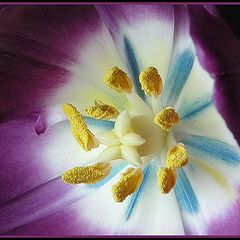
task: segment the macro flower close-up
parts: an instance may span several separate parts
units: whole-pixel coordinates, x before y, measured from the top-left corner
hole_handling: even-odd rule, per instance
[[[40,5],[30,6],[12,5],[0,7],[0,142],[1,146],[0,175],[0,234],[8,236],[27,235],[45,236],[100,235],[194,235],[240,234],[240,210],[239,195],[240,173],[240,135],[238,103],[240,44],[230,28],[213,5],[153,4],[89,4],[75,5]]]

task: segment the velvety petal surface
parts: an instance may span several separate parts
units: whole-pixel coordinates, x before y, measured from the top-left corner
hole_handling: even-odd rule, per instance
[[[209,234],[218,235],[239,235],[240,233],[239,223],[240,221],[240,213],[239,215],[240,209],[240,201],[238,197],[238,201],[237,201],[228,208],[225,213],[222,214],[213,219],[212,223],[211,224],[208,229]]]
[[[125,106],[126,102],[121,94],[115,94],[103,84],[103,77],[107,69],[115,65],[121,67],[121,62],[111,37],[93,6],[82,5],[80,6],[34,6],[30,7],[20,6],[11,6],[1,13],[0,18],[0,62],[1,66],[0,70],[1,78],[0,86],[1,96],[0,100],[1,106],[0,112],[1,114],[0,121],[8,120],[16,116],[35,113],[36,114],[41,114],[36,125],[36,129],[37,133],[43,133],[47,126],[64,119],[61,108],[64,102],[69,102],[75,104],[82,111],[86,107],[93,104],[96,98],[106,103],[110,103],[116,105],[116,107]]]
[[[36,118],[29,118],[14,120],[1,124],[0,128],[1,135],[0,139],[1,145],[0,157],[1,155],[0,168],[0,182],[1,188],[0,203],[6,202],[50,180],[59,176],[65,171],[73,167],[92,164],[94,160],[97,160],[99,152],[104,148],[95,149],[89,152],[84,152],[72,136],[69,123],[66,121],[56,124],[43,134],[39,136],[35,133],[34,128]],[[112,125],[105,121],[99,121],[96,128],[95,121],[87,119],[87,122],[91,129],[97,131],[97,129],[101,131],[112,128]]]
[[[110,31],[117,45],[123,60],[127,67],[129,74],[133,80],[135,89],[139,96],[143,99],[145,99],[144,93],[140,85],[138,78],[140,72],[149,66],[153,66],[157,68],[164,81],[165,80],[168,70],[171,58],[174,30],[174,10],[172,5],[156,4],[132,4],[128,5],[120,4],[111,4],[107,5],[97,5],[96,7],[104,22]]]
[[[189,75],[191,72],[195,58],[195,52],[189,32],[189,20],[186,6],[174,6],[174,37],[173,48],[170,65],[164,86],[163,93],[161,97],[162,105],[165,106],[174,106],[185,84],[188,80]]]
[[[192,189],[191,193],[186,193],[185,200],[182,200],[182,193],[180,196],[180,201],[178,201],[181,205],[184,226],[185,226],[188,233],[208,234],[213,220],[221,216],[228,216],[228,211],[237,201],[239,197],[237,187],[239,183],[240,157],[240,152],[236,143],[232,145],[221,140],[216,140],[219,138],[220,134],[209,133],[213,138],[206,137],[181,133],[175,133],[176,140],[183,143],[187,147],[189,158],[189,162],[188,166],[184,168],[185,174],[183,177],[188,179],[189,187],[186,189]],[[222,131],[220,125],[218,125],[218,131]],[[222,133],[228,133],[223,131]]]
[[[92,33],[96,32],[100,26],[100,21],[94,8],[90,6],[63,6],[65,7],[37,6],[28,7],[20,6],[11,6],[0,14],[1,23],[0,38],[1,64],[1,113],[10,112],[14,110],[23,110],[27,107],[37,111],[36,105],[41,103],[47,95],[51,95],[54,89],[66,83],[69,72],[65,67],[77,60],[77,53],[76,48],[92,35],[88,28],[92,26]]]
[[[4,204],[0,205],[1,212],[0,223],[0,233],[5,233],[8,231],[23,225],[52,214],[63,209],[64,206],[71,204],[75,201],[81,199],[81,187],[74,185],[68,185],[62,182],[60,178],[57,178],[42,185],[37,187],[30,191],[22,195],[14,200]],[[39,235],[47,232],[46,229],[41,233],[39,231]],[[28,231],[23,234],[28,236]]]
[[[96,184],[87,188],[95,190],[74,204],[66,207],[61,211],[10,232],[7,234],[20,234],[26,232],[33,234],[37,234],[43,231],[45,236],[49,233],[58,234],[183,234],[183,229],[182,222],[174,194],[165,195],[160,195],[156,180],[156,172],[159,167],[159,163],[153,162],[144,171],[145,179],[139,188],[137,192],[120,204],[113,201],[111,190],[112,185],[119,180],[120,172],[125,171],[129,166],[123,165],[114,170],[116,175],[109,181],[104,184]],[[60,224],[58,227],[54,227],[56,222]],[[151,199],[148,198],[151,194]]]
[[[202,66],[210,73],[215,80],[213,98],[218,110],[222,115],[226,122],[229,128],[233,133],[239,144],[240,141],[239,114],[239,107],[238,107],[240,87],[239,83],[240,51],[240,45],[238,41],[227,25],[207,12],[202,6],[189,6],[190,22],[191,22],[190,27],[191,35],[195,44],[198,57]]]

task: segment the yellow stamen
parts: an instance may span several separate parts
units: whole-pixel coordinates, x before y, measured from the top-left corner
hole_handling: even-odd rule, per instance
[[[161,192],[161,193],[165,194],[170,192],[173,187],[175,186],[176,180],[176,173],[174,169],[163,167],[165,168],[161,168],[157,173],[158,179],[158,185]]]
[[[62,179],[65,183],[72,184],[78,184],[82,183],[89,184],[93,184],[100,181],[101,180],[106,177],[107,177],[110,172],[112,167],[111,166],[109,163],[101,163],[101,162],[92,166],[82,167],[76,167],[67,171],[62,175]]]
[[[154,96],[160,95],[160,94],[162,90],[162,79],[158,72],[158,70],[154,67],[149,67],[140,73],[139,78],[142,88],[145,92],[146,95],[156,95]]]
[[[104,119],[106,120],[111,119],[115,119],[119,114],[119,112],[115,107],[108,105],[105,104],[100,101],[95,101],[95,106],[85,109],[87,116],[97,119]]]
[[[81,147],[86,151],[90,151],[90,150],[99,146],[99,144],[97,140],[94,136],[93,134],[88,128],[82,116],[73,105],[66,103],[65,103],[63,107],[63,109],[65,114],[68,118],[70,123],[71,123],[71,127],[72,133],[74,137]]]
[[[180,120],[180,118],[177,112],[171,107],[168,107],[164,109],[157,114],[154,119],[154,123],[160,126],[163,130],[170,131],[170,130],[174,124],[177,124]]]
[[[184,145],[180,143],[181,144],[175,145],[177,146],[172,147],[168,150],[166,164],[167,167],[172,168],[180,168],[184,166],[188,163],[188,154],[186,149]]]
[[[135,168],[130,168],[124,173],[123,173],[118,183],[117,183],[112,187],[112,191],[114,199],[117,202],[123,202],[127,196],[131,195],[133,193],[137,190],[141,183],[143,179],[143,174],[141,168],[133,169]]]
[[[112,89],[117,90],[115,91],[122,92],[131,93],[132,91],[132,83],[130,79],[126,73],[117,67],[112,67],[114,68],[110,68],[107,72],[104,79],[105,83]]]

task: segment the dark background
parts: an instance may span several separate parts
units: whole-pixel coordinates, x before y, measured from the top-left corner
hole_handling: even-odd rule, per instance
[[[236,37],[240,40],[240,2],[236,2],[236,4],[233,2],[235,1],[231,1],[233,5],[225,5],[220,3],[222,2],[219,2],[217,3],[222,5],[216,5],[217,8],[221,15],[225,20],[232,30]],[[17,4],[18,2],[21,3],[21,1],[16,0],[14,1],[7,1],[11,4],[15,3]],[[0,1],[0,9],[6,6],[7,6],[7,2],[6,2],[3,4],[2,5]],[[101,3],[101,1],[87,1],[85,2],[94,3]],[[39,2],[43,2],[41,3],[47,2],[52,0],[44,0],[42,1],[36,1]],[[107,2],[115,4],[114,1],[105,1],[107,0],[103,1],[107,3]],[[71,0],[69,1],[72,2],[77,2],[81,3],[81,1]],[[123,2],[125,1],[117,1],[116,3],[125,3]],[[34,1],[28,0],[23,1],[26,2],[32,2]],[[201,2],[201,4],[204,4],[204,2]],[[133,0],[129,2],[134,2]],[[186,4],[187,4],[187,2],[183,2]],[[62,1],[63,2],[68,2],[66,1]],[[208,3],[212,3],[210,2],[205,2]],[[149,2],[153,2],[154,3],[155,2],[151,1]],[[61,4],[61,1],[60,2],[59,4]],[[125,2],[126,3],[127,3],[127,1]],[[159,2],[161,1],[156,1]]]
[[[227,23],[231,28],[236,37],[240,40],[240,5],[217,5],[217,8],[221,15],[225,20]]]

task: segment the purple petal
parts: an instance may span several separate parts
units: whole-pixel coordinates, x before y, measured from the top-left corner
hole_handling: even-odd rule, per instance
[[[128,5],[120,4],[117,5],[113,4],[106,5],[96,5],[96,7],[101,16],[115,38],[121,33],[122,24],[127,24],[130,26],[139,21],[150,21],[155,18],[159,19],[163,21],[169,21],[169,22],[173,21],[173,10],[172,6],[170,6],[159,4],[132,4]]]
[[[112,196],[111,187],[119,178],[123,171],[117,172],[109,182],[103,184],[90,186],[80,189],[75,194],[79,196],[79,200],[71,205],[66,201],[65,207],[63,204],[61,210],[42,219],[36,221],[9,232],[6,234],[24,234],[37,235],[41,234],[48,235],[104,234],[183,234],[182,220],[180,216],[178,206],[174,194],[169,195],[165,197],[160,195],[156,180],[156,169],[160,169],[158,162],[154,161],[151,165],[144,170],[144,174],[147,176],[137,193],[133,195],[120,204],[115,202]],[[130,167],[125,165],[125,170]],[[145,219],[150,219],[146,224]],[[85,195],[83,199],[81,193]],[[69,198],[66,195],[65,199]]]
[[[238,198],[238,201],[233,204],[229,209],[227,209],[225,213],[219,216],[212,220],[211,225],[210,225],[208,230],[209,234],[218,235],[239,235],[240,233],[240,225],[239,227],[240,219],[240,202]]]
[[[84,194],[92,194],[89,192],[85,192],[82,186],[76,185],[70,185],[64,184],[59,178],[52,181],[41,186],[17,199],[17,201],[13,201],[8,204],[2,206],[1,209],[0,232],[3,232],[8,235],[54,235],[59,235],[94,234],[103,234],[108,232],[87,223],[79,214],[82,208],[75,204],[84,197]]]
[[[239,100],[240,85],[239,82],[240,78],[239,74],[240,64],[240,45],[236,38],[227,25],[208,13],[203,7],[197,6],[189,6],[189,10],[191,26],[190,27],[191,35],[195,44],[198,57],[202,66],[210,73],[215,80],[215,83],[213,97],[214,102],[218,110],[225,120],[229,128],[233,133],[239,144],[240,142],[240,131],[239,124],[240,112],[238,104]]]
[[[0,233],[4,233],[26,224],[27,224],[55,213],[55,212],[60,211],[62,214],[62,210],[73,203],[82,198],[82,193],[84,192],[82,186],[76,185],[68,185],[62,182],[60,178],[57,178],[40,186],[31,191],[30,191],[14,200],[0,206],[1,215],[0,222]],[[48,232],[49,226],[42,232],[37,233],[41,235]],[[54,222],[54,227],[52,226],[55,229],[59,229],[59,226]],[[22,234],[29,234],[27,230]],[[73,223],[70,220],[69,223]]]
[[[36,117],[14,120],[1,124],[0,125],[0,140],[1,144],[0,159],[0,184],[1,188],[0,201],[1,204],[10,200],[48,181],[61,175],[66,170],[74,166],[82,165],[87,163],[91,164],[91,159],[95,159],[97,157],[98,149],[94,150],[88,153],[83,152],[72,136],[68,122],[66,121],[56,124],[50,128],[42,135],[38,136],[34,130]]]
[[[73,65],[79,58],[79,48],[98,30],[100,25],[102,25],[94,6],[25,6],[12,6],[5,9],[0,16],[0,73],[1,77],[0,86],[0,106],[1,120],[8,119],[14,115],[22,115],[32,113],[40,113],[43,108],[47,107],[46,99],[50,98],[55,94],[57,89],[68,83],[70,74],[69,66]]]

